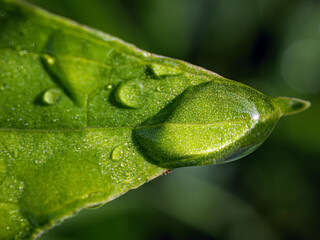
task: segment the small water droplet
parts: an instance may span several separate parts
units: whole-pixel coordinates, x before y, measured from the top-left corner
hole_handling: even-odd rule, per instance
[[[37,159],[36,161],[35,159],[35,164],[39,165],[42,164],[42,161]]]
[[[104,207],[104,203],[98,203],[98,204],[88,207],[88,209],[97,209],[102,207],[103,205]]]
[[[110,90],[114,87],[112,86],[114,85],[111,84],[107,85],[106,89],[107,88],[109,90]]]
[[[52,105],[56,104],[60,101],[62,94],[62,93],[59,89],[53,88],[47,90],[43,93],[42,100],[43,102],[48,105]]]
[[[28,53],[27,50],[20,50],[19,53],[20,56],[26,55]]]
[[[124,149],[122,145],[120,145],[116,147],[112,150],[111,157],[111,159],[114,161],[118,161],[122,160],[125,154],[124,153]]]
[[[150,57],[152,54],[148,52],[143,52],[143,56],[146,57]]]
[[[43,59],[48,63],[46,64],[53,65],[55,63],[55,59],[51,56],[46,54],[44,56],[43,54]]]
[[[148,105],[148,98],[147,91],[145,90],[142,82],[138,80],[132,80],[121,83],[120,85],[115,93],[115,97],[117,101],[117,102],[126,107],[133,108],[139,108],[144,107]]]

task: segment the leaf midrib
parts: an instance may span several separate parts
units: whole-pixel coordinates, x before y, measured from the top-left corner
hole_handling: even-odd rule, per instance
[[[231,123],[240,123],[252,121],[257,121],[250,118],[245,119],[229,120],[217,122],[209,123],[164,123],[152,125],[136,126],[129,126],[97,127],[87,127],[71,129],[30,129],[8,128],[0,128],[0,132],[16,131],[19,132],[64,132],[81,131],[93,129],[93,130],[98,129],[145,129],[158,127],[169,126],[171,125],[176,126],[210,126],[226,124]],[[270,115],[266,115],[261,117],[260,120],[264,120],[263,121],[269,117],[273,116],[274,114]]]

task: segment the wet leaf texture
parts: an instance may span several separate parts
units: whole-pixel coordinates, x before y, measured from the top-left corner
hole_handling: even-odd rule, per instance
[[[298,99],[269,97],[247,86],[224,78],[211,72],[184,62],[151,54],[106,34],[87,28],[24,3],[12,0],[0,0],[0,208],[0,239],[32,239],[61,219],[71,215],[82,208],[107,202],[162,174],[166,170],[180,167],[223,163],[240,158],[253,151],[266,139],[281,116],[300,111],[308,107],[309,103]]]

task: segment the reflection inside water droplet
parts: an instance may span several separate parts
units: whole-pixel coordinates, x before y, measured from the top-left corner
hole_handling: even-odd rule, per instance
[[[123,106],[130,108],[139,108],[147,106],[148,102],[148,98],[146,88],[145,90],[143,84],[141,81],[137,80],[129,80],[131,81],[122,82],[117,89],[115,93],[115,98],[117,102]]]
[[[253,115],[252,113],[251,119],[256,121],[259,120],[260,116],[260,114],[258,113],[254,113]]]
[[[43,94],[42,99],[43,103],[47,104],[48,105],[52,105],[56,104],[60,101],[62,94],[62,93],[59,89],[53,88],[46,90]]]

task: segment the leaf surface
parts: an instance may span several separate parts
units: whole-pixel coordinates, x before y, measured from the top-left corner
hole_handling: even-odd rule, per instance
[[[298,99],[282,98],[271,98],[247,86],[224,78],[214,73],[181,61],[154,55],[139,49],[116,38],[54,15],[22,2],[11,0],[0,0],[0,196],[0,239],[32,239],[58,221],[85,207],[107,202],[162,174],[165,170],[180,167],[221,163],[239,158],[253,151],[267,138],[280,116],[301,111],[310,105],[306,102]]]

